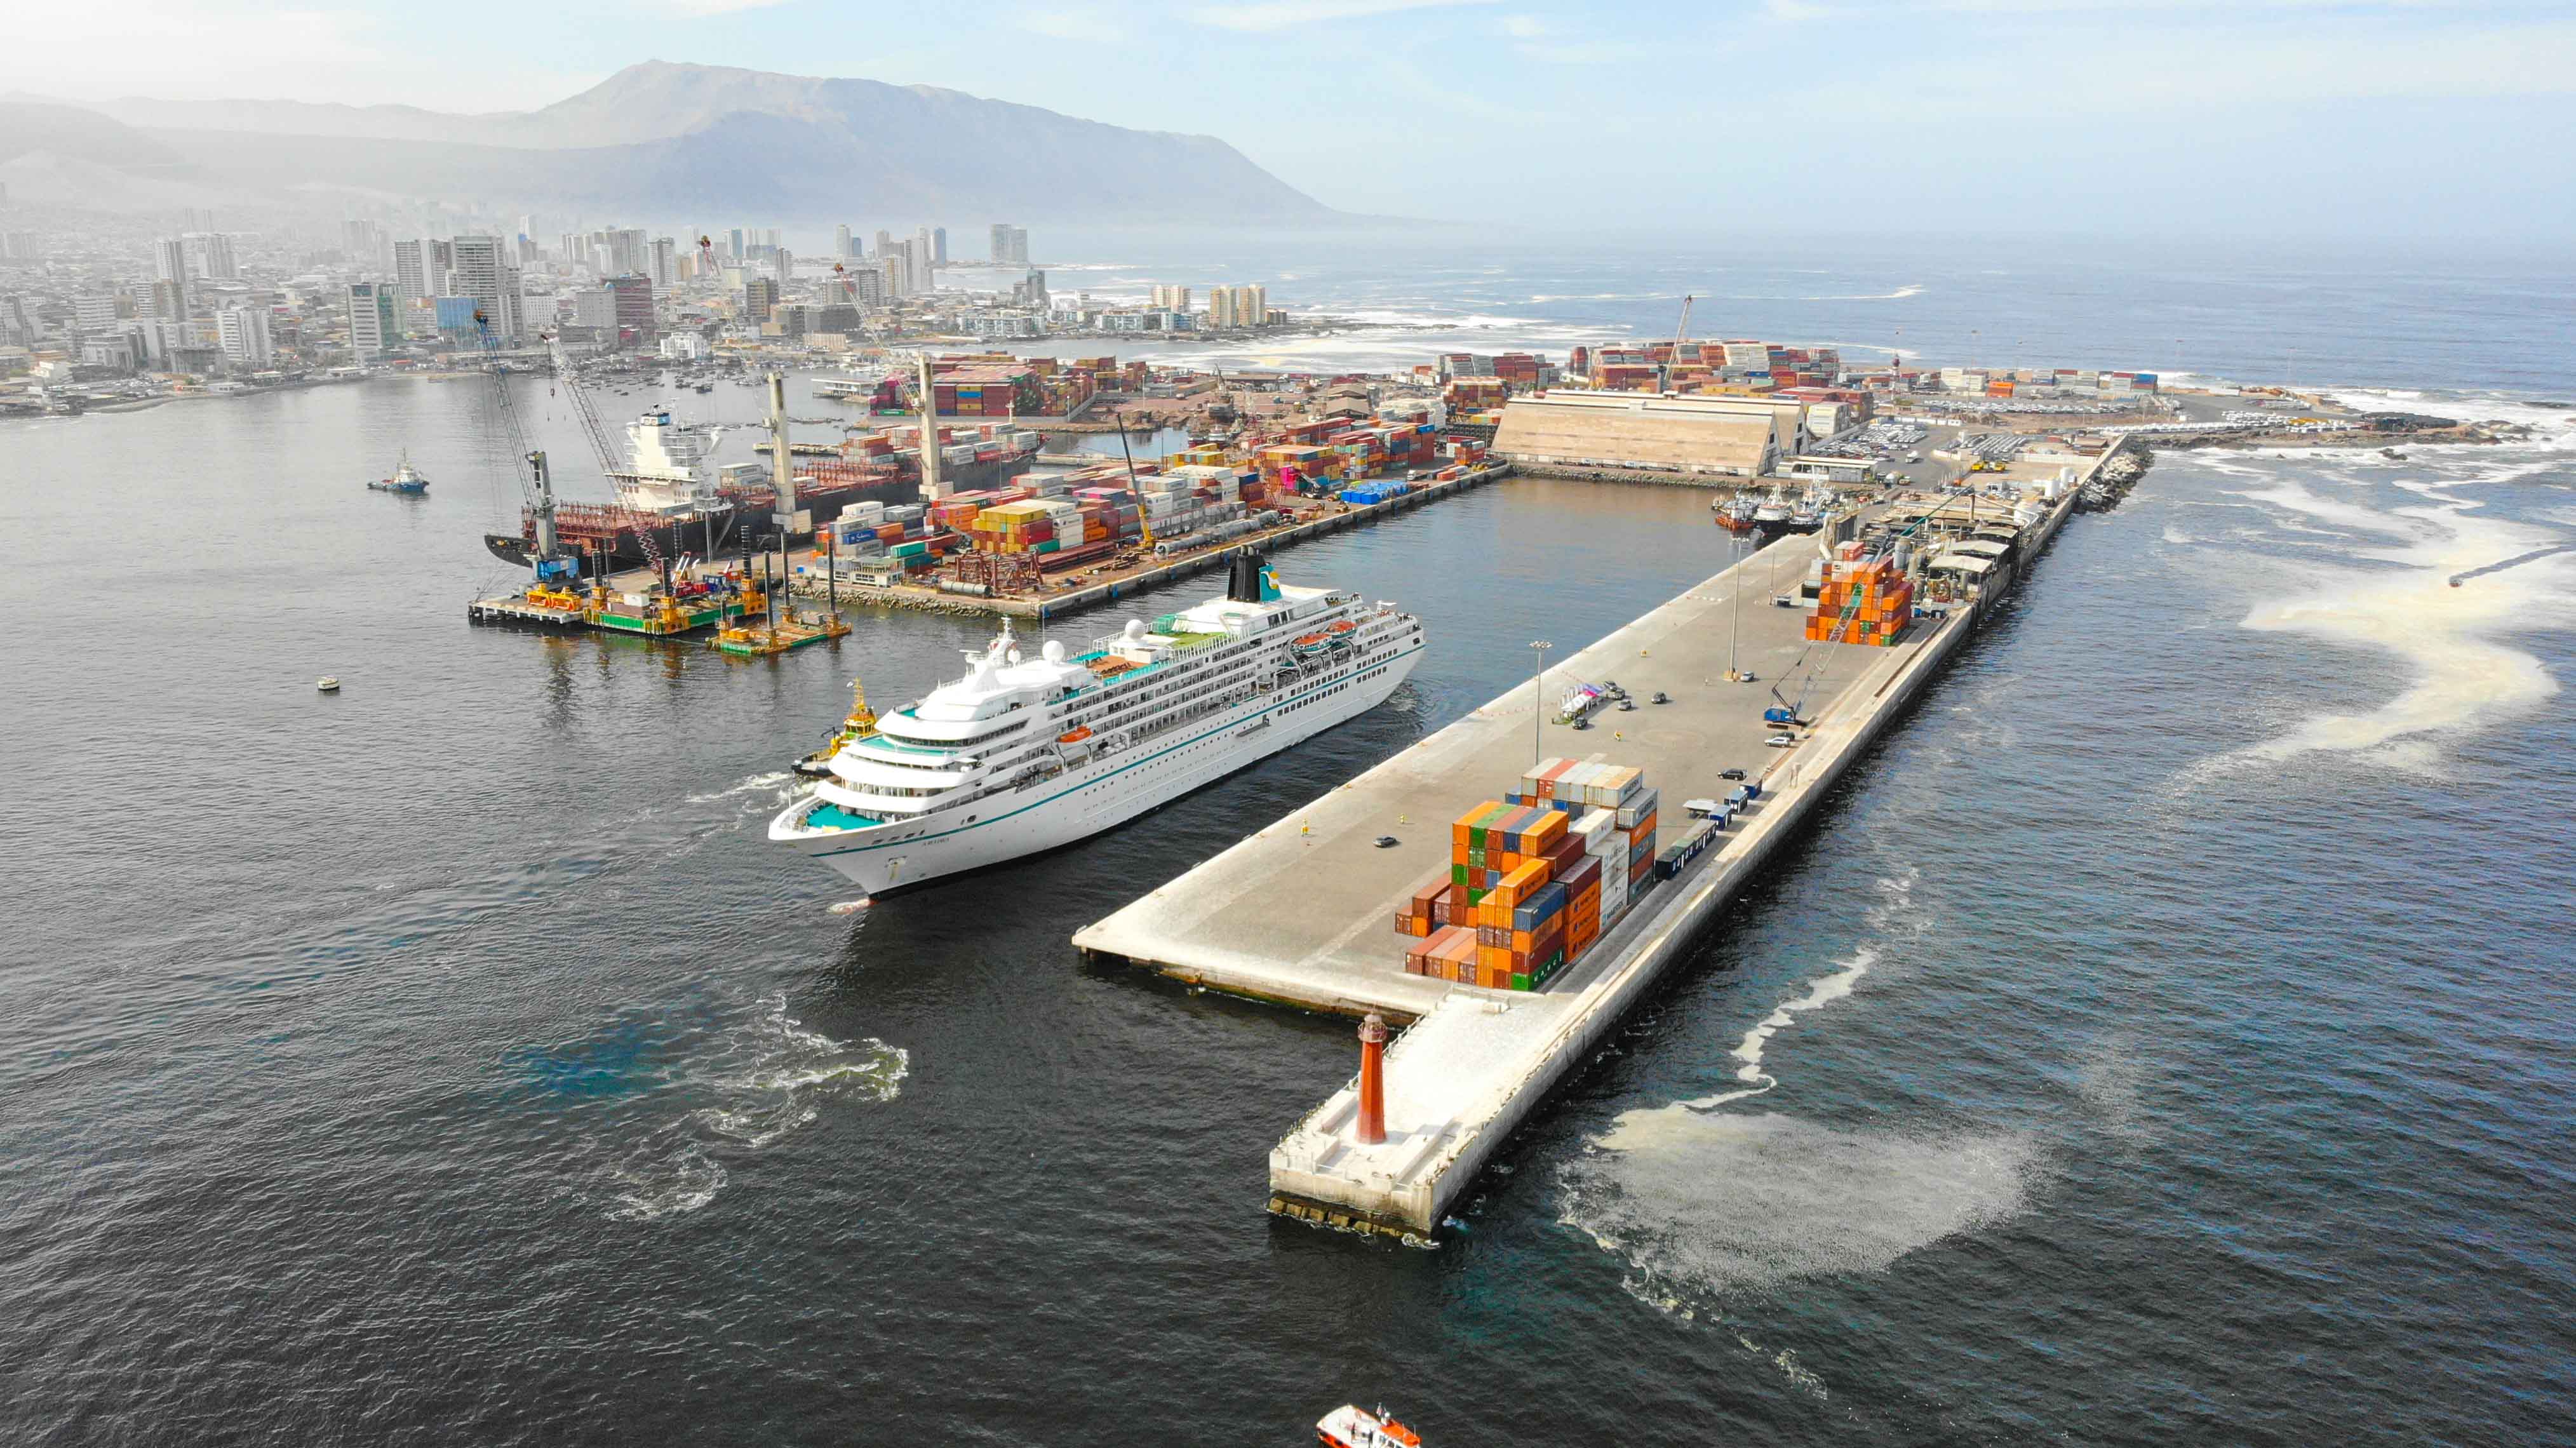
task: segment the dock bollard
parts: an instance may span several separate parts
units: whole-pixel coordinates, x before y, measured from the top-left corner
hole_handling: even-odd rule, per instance
[[[1355,1141],[1365,1145],[1382,1144],[1385,1139],[1383,1090],[1383,1053],[1389,1033],[1383,1015],[1371,1011],[1357,1030],[1362,1049]]]

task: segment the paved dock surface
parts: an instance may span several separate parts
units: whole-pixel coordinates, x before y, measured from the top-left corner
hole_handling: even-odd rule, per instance
[[[1812,815],[1836,784],[1974,633],[1973,612],[1923,619],[1894,647],[1806,645],[1803,610],[1771,607],[1774,593],[1793,590],[1819,540],[1792,534],[1578,653],[1541,690],[1516,689],[1074,937],[1078,946],[1234,992],[1351,1014],[1375,1009],[1412,1022],[1386,1055],[1385,1140],[1357,1141],[1355,1087],[1336,1090],[1295,1125],[1270,1153],[1271,1210],[1344,1228],[1427,1237],[1515,1125],[1585,1058]],[[1765,796],[1677,879],[1656,883],[1577,964],[1539,992],[1492,991],[1406,975],[1392,921],[1396,898],[1447,860],[1449,820],[1476,802],[1505,792],[1533,756],[1594,754],[1645,768],[1670,830],[1679,828],[1685,798],[1725,793],[1721,770],[1741,767],[1764,781]],[[1608,676],[1643,700],[1662,689],[1674,702],[1596,716],[1596,728],[1580,732],[1547,721],[1566,682]],[[1778,684],[1811,723],[1791,750],[1766,747],[1771,685],[1726,683],[1729,657]],[[2026,536],[2025,571],[2073,509],[2071,489]],[[1400,847],[1375,850],[1378,835],[1397,835]]]
[[[1773,606],[1775,593],[1794,593],[1822,535],[1788,534],[1587,648],[1551,652],[1543,683],[1520,686],[1075,936],[1077,946],[1226,990],[1331,1011],[1419,1017],[1453,988],[1448,982],[1405,974],[1393,916],[1404,890],[1449,865],[1450,822],[1479,801],[1499,798],[1538,757],[1595,755],[1644,769],[1647,785],[1661,791],[1663,838],[1673,838],[1684,820],[1683,800],[1733,789],[1721,771],[1792,768],[1799,750],[1765,747],[1777,727],[1761,721],[1775,686],[1815,718],[1887,649],[1810,645],[1803,639],[1804,610]],[[1586,731],[1552,722],[1563,692],[1576,682],[1616,681],[1638,702],[1634,711],[1603,710]],[[1727,683],[1730,656],[1759,681]],[[1580,971],[1553,984],[1555,994],[1574,990]],[[1391,834],[1400,844],[1381,850],[1374,841]],[[1647,703],[1660,690],[1671,703]]]

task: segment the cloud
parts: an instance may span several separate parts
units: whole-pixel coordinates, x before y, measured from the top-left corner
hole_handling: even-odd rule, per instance
[[[786,0],[666,0],[668,8],[685,16],[700,17],[719,16],[743,11],[771,7]]]
[[[1125,40],[1129,33],[1119,19],[1096,7],[1084,5],[1022,10],[1015,20],[1019,27],[1039,35],[1058,40],[1108,43]]]
[[[1270,32],[1336,20],[1358,19],[1405,11],[1495,3],[1494,0],[1259,0],[1255,3],[1198,7],[1188,12],[1190,18],[1202,25],[1248,32]]]
[[[1631,41],[1559,38],[1563,32],[1534,16],[1517,14],[1503,17],[1499,29],[1514,40],[1511,50],[1524,58],[1548,64],[1589,65],[1623,63],[1646,58],[1647,49]]]

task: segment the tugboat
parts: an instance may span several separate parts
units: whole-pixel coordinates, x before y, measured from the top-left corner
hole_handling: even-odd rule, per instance
[[[370,490],[408,496],[425,496],[429,481],[409,463],[406,451],[395,474],[391,478],[368,482],[365,486]]]
[[[1373,1412],[1350,1403],[1325,1414],[1317,1423],[1318,1448],[1421,1448],[1421,1440],[1418,1434],[1386,1413],[1382,1405]]]
[[[841,724],[827,735],[821,748],[796,761],[792,768],[796,774],[809,778],[829,778],[832,774],[829,761],[843,747],[855,740],[874,737],[878,732],[876,715],[866,702],[863,680],[853,679],[854,708]]]

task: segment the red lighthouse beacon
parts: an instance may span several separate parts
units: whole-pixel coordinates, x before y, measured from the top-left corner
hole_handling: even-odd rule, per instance
[[[1362,1051],[1358,1090],[1358,1105],[1355,1138],[1361,1145],[1383,1144],[1385,1137],[1383,1067],[1384,1049],[1390,1033],[1381,1014],[1370,1012],[1358,1030]]]

